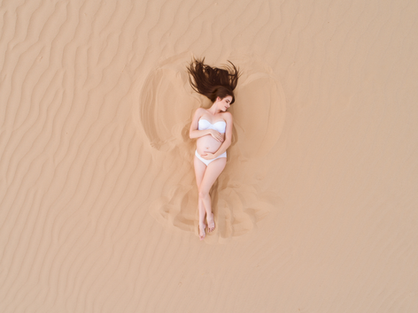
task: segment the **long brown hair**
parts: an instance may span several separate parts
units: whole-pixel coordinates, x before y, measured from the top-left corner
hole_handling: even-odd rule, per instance
[[[219,97],[222,99],[230,95],[232,98],[231,104],[234,103],[235,99],[233,92],[237,85],[240,74],[237,68],[232,62],[228,61],[232,66],[225,65],[225,69],[213,67],[204,64],[204,58],[200,60],[195,58],[191,63],[187,68],[189,75],[189,81],[192,88],[197,92],[207,97],[213,102]]]

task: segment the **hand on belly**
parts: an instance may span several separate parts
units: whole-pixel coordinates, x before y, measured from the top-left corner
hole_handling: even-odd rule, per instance
[[[201,155],[209,153],[214,153],[218,150],[221,145],[221,143],[212,137],[210,136],[203,136],[205,137],[200,137],[197,141],[197,152]]]

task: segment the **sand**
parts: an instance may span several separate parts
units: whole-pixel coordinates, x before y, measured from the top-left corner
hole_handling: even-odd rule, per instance
[[[418,1],[332,1],[222,1],[158,0],[154,1],[4,0],[0,2],[0,26],[0,312],[290,312],[321,313],[418,312],[418,49]],[[231,111],[234,117],[234,131],[226,168],[211,190],[217,229],[200,242],[197,231],[197,194],[192,163],[195,144],[187,135],[194,109],[210,106],[210,101],[192,91],[187,80],[186,64],[194,57],[205,57],[207,63],[219,67],[231,60],[242,72]]]

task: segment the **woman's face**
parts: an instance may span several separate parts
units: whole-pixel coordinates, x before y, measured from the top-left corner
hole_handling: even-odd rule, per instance
[[[226,97],[222,99],[219,97],[217,98],[218,104],[218,108],[223,112],[227,111],[227,110],[230,106],[232,100],[232,96],[226,96]]]

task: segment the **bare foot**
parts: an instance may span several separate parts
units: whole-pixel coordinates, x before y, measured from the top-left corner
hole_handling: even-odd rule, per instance
[[[199,224],[199,230],[200,228],[199,236],[200,240],[203,240],[204,239],[206,234],[205,232],[206,224],[202,223],[204,224]]]
[[[211,232],[215,229],[215,225],[213,213],[207,215],[208,231]]]

